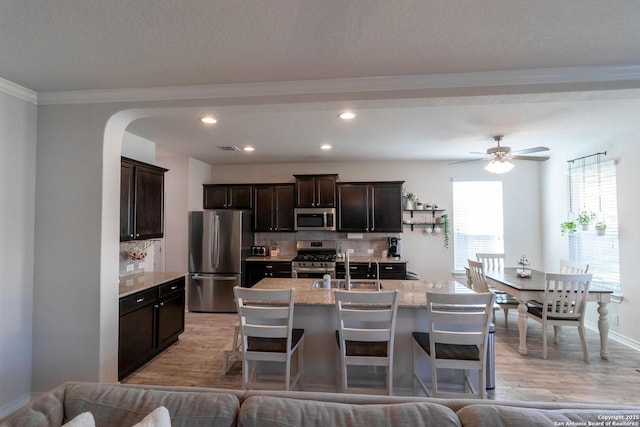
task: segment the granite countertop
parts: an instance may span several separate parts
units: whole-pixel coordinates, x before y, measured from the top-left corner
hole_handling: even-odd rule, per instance
[[[145,272],[121,277],[119,281],[119,297],[124,297],[129,295],[170,281],[187,275],[187,273],[169,272]]]
[[[383,290],[399,290],[401,298],[399,308],[426,308],[426,292],[431,291],[445,293],[467,293],[472,292],[467,286],[455,281],[442,281],[438,282],[419,280],[382,280],[381,283]],[[312,287],[316,279],[298,279],[264,278],[252,288],[259,289],[287,289],[292,288],[296,289],[295,304],[303,306],[335,306],[334,293],[336,289],[317,289]],[[356,290],[351,292],[361,292]]]

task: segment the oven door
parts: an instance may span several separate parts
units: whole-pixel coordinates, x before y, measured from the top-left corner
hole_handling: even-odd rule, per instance
[[[330,274],[331,279],[335,279],[335,268],[331,267],[292,267],[292,278],[303,278],[318,279],[322,279],[325,274]]]

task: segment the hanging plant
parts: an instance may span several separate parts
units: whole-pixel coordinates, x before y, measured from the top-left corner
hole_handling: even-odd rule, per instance
[[[598,222],[595,224],[595,228],[598,236],[599,235],[600,236],[605,235],[606,231],[606,227],[607,227],[606,223],[602,222]]]
[[[584,211],[581,211],[577,218],[577,223],[580,224],[583,230],[588,230],[588,227],[592,220],[596,219],[596,214],[593,212],[587,212],[586,210],[582,210]]]
[[[443,214],[440,218],[442,219],[443,223],[444,244],[444,248],[447,249],[449,248],[449,219],[447,214]]]
[[[560,224],[561,231],[561,235],[563,236],[568,232],[575,232],[576,230],[576,223],[572,220],[568,221],[566,221]]]

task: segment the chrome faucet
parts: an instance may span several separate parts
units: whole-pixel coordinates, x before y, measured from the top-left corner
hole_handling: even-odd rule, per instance
[[[351,290],[351,285],[350,266],[350,255],[348,251],[345,254],[345,289],[347,290]]]
[[[380,280],[380,274],[379,265],[378,261],[374,258],[369,259],[369,263],[368,268],[371,269],[371,263],[374,262],[375,262],[376,266],[376,286],[378,291],[382,290],[381,289]]]

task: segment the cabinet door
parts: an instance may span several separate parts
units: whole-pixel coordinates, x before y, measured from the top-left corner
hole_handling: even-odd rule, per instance
[[[135,173],[136,177],[135,212],[135,239],[142,239],[159,238],[163,236],[164,179],[164,173],[159,171],[145,168],[137,165]]]
[[[155,310],[153,304],[147,304],[125,314],[120,316],[119,321],[118,373],[119,381],[134,371],[148,360],[155,354],[154,331],[154,316]]]
[[[338,220],[337,227],[339,231],[348,232],[356,232],[369,231],[369,215],[368,192],[368,185],[362,184],[338,184]]]
[[[397,183],[376,183],[371,185],[370,200],[371,213],[370,211],[369,231],[374,232],[402,232],[402,185]]]
[[[184,331],[185,309],[185,294],[184,289],[164,298],[160,299],[158,306],[157,327],[157,344],[159,351],[165,348],[169,345],[178,340],[178,335]]]
[[[134,239],[134,224],[133,220],[134,216],[134,197],[135,193],[134,182],[134,165],[127,162],[121,162],[121,180],[120,203],[120,241],[125,241]]]
[[[274,205],[273,207],[274,193],[274,188],[271,186],[256,186],[254,189],[254,231],[265,232],[273,231],[274,222],[273,217]]]
[[[295,187],[291,184],[286,185],[278,185],[274,186],[274,209],[273,213],[274,219],[274,226],[276,231],[294,231],[294,209]]]
[[[336,207],[336,176],[319,176],[315,178],[316,182],[315,186],[316,192],[316,207]]]
[[[227,202],[227,187],[225,186],[203,185],[203,209],[222,209],[226,208]]]
[[[296,207],[315,207],[316,200],[315,199],[315,179],[312,177],[296,177]]]
[[[406,263],[380,263],[380,279],[397,279],[404,280],[406,277]]]
[[[241,186],[229,186],[227,196],[227,208],[234,209],[250,209],[253,207],[252,198],[252,186],[239,185]]]

